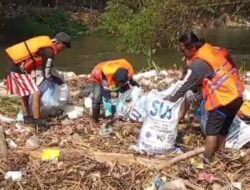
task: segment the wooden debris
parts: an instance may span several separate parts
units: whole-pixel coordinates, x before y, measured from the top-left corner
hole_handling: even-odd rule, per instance
[[[7,151],[6,139],[5,138],[3,126],[0,126],[0,157],[2,155],[6,155]]]
[[[204,152],[205,150],[205,148],[203,147],[199,147],[201,148],[198,148],[194,150],[187,152],[183,154],[181,154],[175,157],[166,163],[164,163],[160,166],[159,167],[160,170],[165,169],[163,168],[169,167],[173,165],[182,160],[184,160],[188,158],[199,154]]]

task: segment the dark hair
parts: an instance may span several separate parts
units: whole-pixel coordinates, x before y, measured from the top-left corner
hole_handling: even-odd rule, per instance
[[[179,38],[179,42],[183,43],[186,48],[189,49],[193,48],[194,46],[197,50],[198,49],[202,46],[204,45],[205,41],[204,39],[201,39],[196,36],[193,32],[187,32],[185,33]]]
[[[128,71],[127,70],[123,68],[120,68],[115,72],[114,77],[114,78],[116,82],[125,83],[128,81]]]

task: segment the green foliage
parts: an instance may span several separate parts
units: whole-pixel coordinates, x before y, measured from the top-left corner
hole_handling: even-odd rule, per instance
[[[26,12],[29,12],[21,16],[17,16],[13,18],[3,20],[3,25],[0,26],[0,33],[1,33],[11,39],[3,39],[9,41],[23,40],[30,36],[39,35],[49,35],[53,36],[56,33],[62,31],[67,32],[69,35],[74,36],[82,33],[86,31],[86,27],[83,23],[79,23],[70,19],[70,15],[62,10],[48,9],[47,8],[43,9],[38,9],[41,11],[37,13],[37,9],[32,8]]]
[[[54,33],[62,31],[64,31],[71,35],[82,34],[82,32],[86,30],[86,26],[82,23],[78,23],[70,19],[70,15],[64,11],[59,9],[58,9],[50,11],[51,12],[46,15],[41,17],[38,17],[36,20],[45,25],[45,26],[47,25],[49,29],[53,31]]]
[[[177,45],[176,40],[184,31],[191,30],[194,25],[199,25],[198,21],[202,21],[217,19],[224,23],[225,15],[234,15],[240,13],[240,10],[250,8],[250,2],[243,1],[223,0],[225,1],[217,0],[194,0],[190,1],[176,0],[133,0],[129,1],[125,0],[109,0],[103,19],[104,28],[106,28],[109,32],[117,37],[118,43],[118,48],[135,53],[142,53],[151,56],[160,47],[173,47]]]
[[[6,22],[5,27],[6,33],[8,33],[8,35],[13,36],[17,35],[17,31],[20,38],[27,36],[34,35],[47,34],[51,34],[54,32],[46,25],[42,24],[39,22],[34,18],[25,16],[21,16],[14,19],[9,19],[4,22]]]
[[[14,116],[15,115],[17,114],[20,108],[20,104],[19,106],[17,99],[13,98],[5,97],[1,97],[0,100],[0,113],[7,113]]]

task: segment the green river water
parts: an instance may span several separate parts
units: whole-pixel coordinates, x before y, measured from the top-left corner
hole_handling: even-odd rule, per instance
[[[58,69],[66,71],[73,71],[78,74],[83,73],[89,73],[96,63],[97,64],[99,62],[117,58],[125,58],[129,60],[134,66],[137,71],[147,67],[148,62],[146,57],[142,55],[135,55],[123,52],[116,51],[115,46],[115,40],[107,36],[84,36],[73,40],[72,49],[67,49],[62,53],[56,57],[55,64]],[[207,41],[218,46],[226,47],[230,50],[238,65],[246,70],[250,70],[250,30],[246,29],[219,29],[215,30],[207,30],[200,33],[204,36]],[[177,50],[163,49],[156,53],[153,57],[154,62],[158,65],[162,67],[168,68],[173,66],[174,64],[178,65],[183,64],[181,61],[182,56]],[[0,36],[0,71],[1,69],[0,77],[1,79],[6,71],[6,60],[4,54],[4,49],[9,45],[20,41],[18,31],[15,31],[16,34],[13,40],[13,30],[11,36],[6,35],[4,36]],[[5,43],[1,43],[2,40]]]

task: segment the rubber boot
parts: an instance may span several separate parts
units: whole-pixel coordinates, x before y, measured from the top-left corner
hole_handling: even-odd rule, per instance
[[[95,123],[98,123],[99,121],[100,111],[100,107],[99,109],[97,108],[93,108],[92,111],[93,116],[92,114],[92,116]]]

